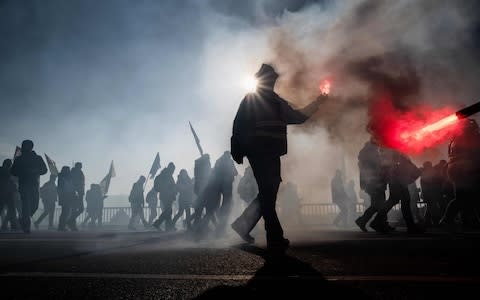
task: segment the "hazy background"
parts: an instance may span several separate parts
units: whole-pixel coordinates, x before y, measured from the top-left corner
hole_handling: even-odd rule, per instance
[[[394,79],[403,74],[399,67],[406,65],[414,69],[419,85],[413,104],[425,101],[438,106],[446,104],[459,107],[474,100],[480,91],[478,84],[478,21],[476,1],[311,1],[279,0],[245,1],[223,0],[198,1],[54,0],[0,1],[0,157],[10,157],[24,138],[33,139],[38,154],[47,153],[60,167],[76,161],[83,162],[87,183],[98,182],[106,175],[111,159],[115,162],[117,176],[112,180],[109,195],[127,194],[135,180],[148,172],[156,152],[160,152],[162,168],[172,161],[177,165],[175,176],[182,167],[193,173],[193,162],[198,153],[188,126],[188,120],[195,126],[203,147],[212,156],[212,164],[229,146],[233,118],[245,91],[243,84],[244,77],[255,72],[263,61],[274,63],[282,75],[277,87],[279,94],[299,106],[309,103],[318,93],[318,83],[322,78],[334,79],[333,97],[312,120],[303,126],[289,129],[289,156],[285,157],[282,178],[296,182],[305,201],[330,201],[329,183],[334,171],[345,161],[348,177],[357,180],[356,155],[368,135],[364,128],[368,120],[371,82],[352,71],[351,66],[374,57],[381,58],[380,69]],[[446,155],[443,147],[429,153],[429,158],[438,159]]]

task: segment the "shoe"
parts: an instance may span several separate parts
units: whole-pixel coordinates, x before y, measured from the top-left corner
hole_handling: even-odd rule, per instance
[[[420,234],[425,233],[425,230],[415,225],[408,227],[407,232],[409,234]]]
[[[67,224],[67,227],[73,232],[74,232],[78,231],[77,227],[75,226],[77,225]]]
[[[246,242],[250,244],[252,244],[256,241],[255,240],[249,233],[243,233],[239,225],[235,222],[231,224],[232,229]]]
[[[270,251],[278,253],[284,253],[288,248],[290,244],[290,242],[288,239],[282,238],[281,240],[277,241],[267,241],[267,249]]]
[[[366,223],[362,221],[361,217],[360,217],[355,220],[356,225],[364,232],[368,232],[367,228],[366,227]]]
[[[386,224],[380,224],[376,222],[372,221],[369,226],[377,232],[380,233],[384,234],[389,233],[388,225]]]

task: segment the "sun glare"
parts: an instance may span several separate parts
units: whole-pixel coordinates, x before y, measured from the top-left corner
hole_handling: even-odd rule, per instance
[[[257,80],[252,76],[248,76],[250,77],[245,77],[243,81],[243,87],[245,88],[246,92],[255,92],[256,90],[257,84]]]

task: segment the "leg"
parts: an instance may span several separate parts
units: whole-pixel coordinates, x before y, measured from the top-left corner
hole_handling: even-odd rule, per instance
[[[258,196],[261,214],[264,219],[267,239],[267,247],[284,246],[286,241],[284,240],[282,228],[276,212],[276,199],[279,186],[281,180],[280,173],[280,157],[259,157],[249,158],[258,186],[259,192]]]
[[[66,226],[67,219],[69,218],[70,214],[70,205],[67,203],[65,203],[65,199],[62,204],[62,209],[61,214],[59,220],[59,228],[57,228],[61,231],[65,231],[66,230],[65,226]]]
[[[185,210],[185,208],[183,204],[180,204],[180,205],[179,209],[177,213],[174,217],[172,223],[173,226],[175,226],[178,220],[183,214]]]
[[[48,214],[48,211],[45,204],[44,205],[44,210],[37,220],[34,222],[34,226],[38,229],[39,225]]]
[[[55,203],[56,202],[52,201],[53,202],[48,205],[48,224],[49,229],[52,229],[54,225],[53,223],[54,221]]]
[[[415,224],[412,213],[410,204],[411,200],[409,192],[407,186],[402,186],[400,187],[401,199],[401,207],[402,215],[406,223],[408,229],[411,230],[415,228]]]
[[[232,209],[232,200],[233,196],[232,187],[232,183],[230,182],[224,182],[222,185],[222,203],[219,209],[218,208],[219,223],[217,231],[217,234],[224,234],[226,230],[227,223]]]
[[[382,187],[374,188],[368,190],[367,192],[370,197],[370,206],[365,210],[364,214],[355,220],[355,223],[362,229],[365,233],[367,230],[365,226],[369,222],[373,215],[379,211],[386,202],[385,199],[385,189],[382,185]],[[386,217],[383,218],[382,222],[386,222]]]

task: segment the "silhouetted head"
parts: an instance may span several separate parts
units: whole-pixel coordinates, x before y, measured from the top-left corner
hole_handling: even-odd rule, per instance
[[[207,153],[204,154],[200,157],[204,160],[210,160],[210,155]]]
[[[60,174],[64,176],[68,176],[70,173],[70,167],[68,166],[63,166],[61,170]]]
[[[186,179],[190,176],[188,176],[188,172],[184,169],[181,169],[178,175],[178,179]]]
[[[470,134],[478,134],[480,130],[478,124],[474,119],[468,118],[469,119],[465,119],[464,125],[464,129],[465,133]]]
[[[97,184],[91,184],[90,187],[91,190],[94,190],[95,189],[95,185]]]
[[[142,175],[143,176],[140,176],[138,181],[142,183],[142,184],[145,183],[146,179],[146,177]]]
[[[443,166],[447,165],[447,161],[442,159],[442,160],[439,161],[439,165],[442,166]]]
[[[423,168],[425,169],[429,169],[433,167],[433,165],[431,161],[427,161],[423,163]]]
[[[8,169],[10,169],[12,165],[12,160],[10,159],[5,159],[2,164],[2,167]]]
[[[170,162],[167,167],[167,170],[171,173],[173,173],[175,169],[175,166],[173,162]]]
[[[255,75],[258,81],[258,87],[256,88],[260,89],[273,90],[275,83],[279,76],[279,75],[271,65],[267,64],[262,64],[261,68],[259,70]]]
[[[77,169],[82,169],[82,163],[80,162],[76,162],[74,167]]]
[[[24,153],[32,151],[34,146],[33,141],[29,140],[25,140],[22,142],[21,149],[22,153]]]

